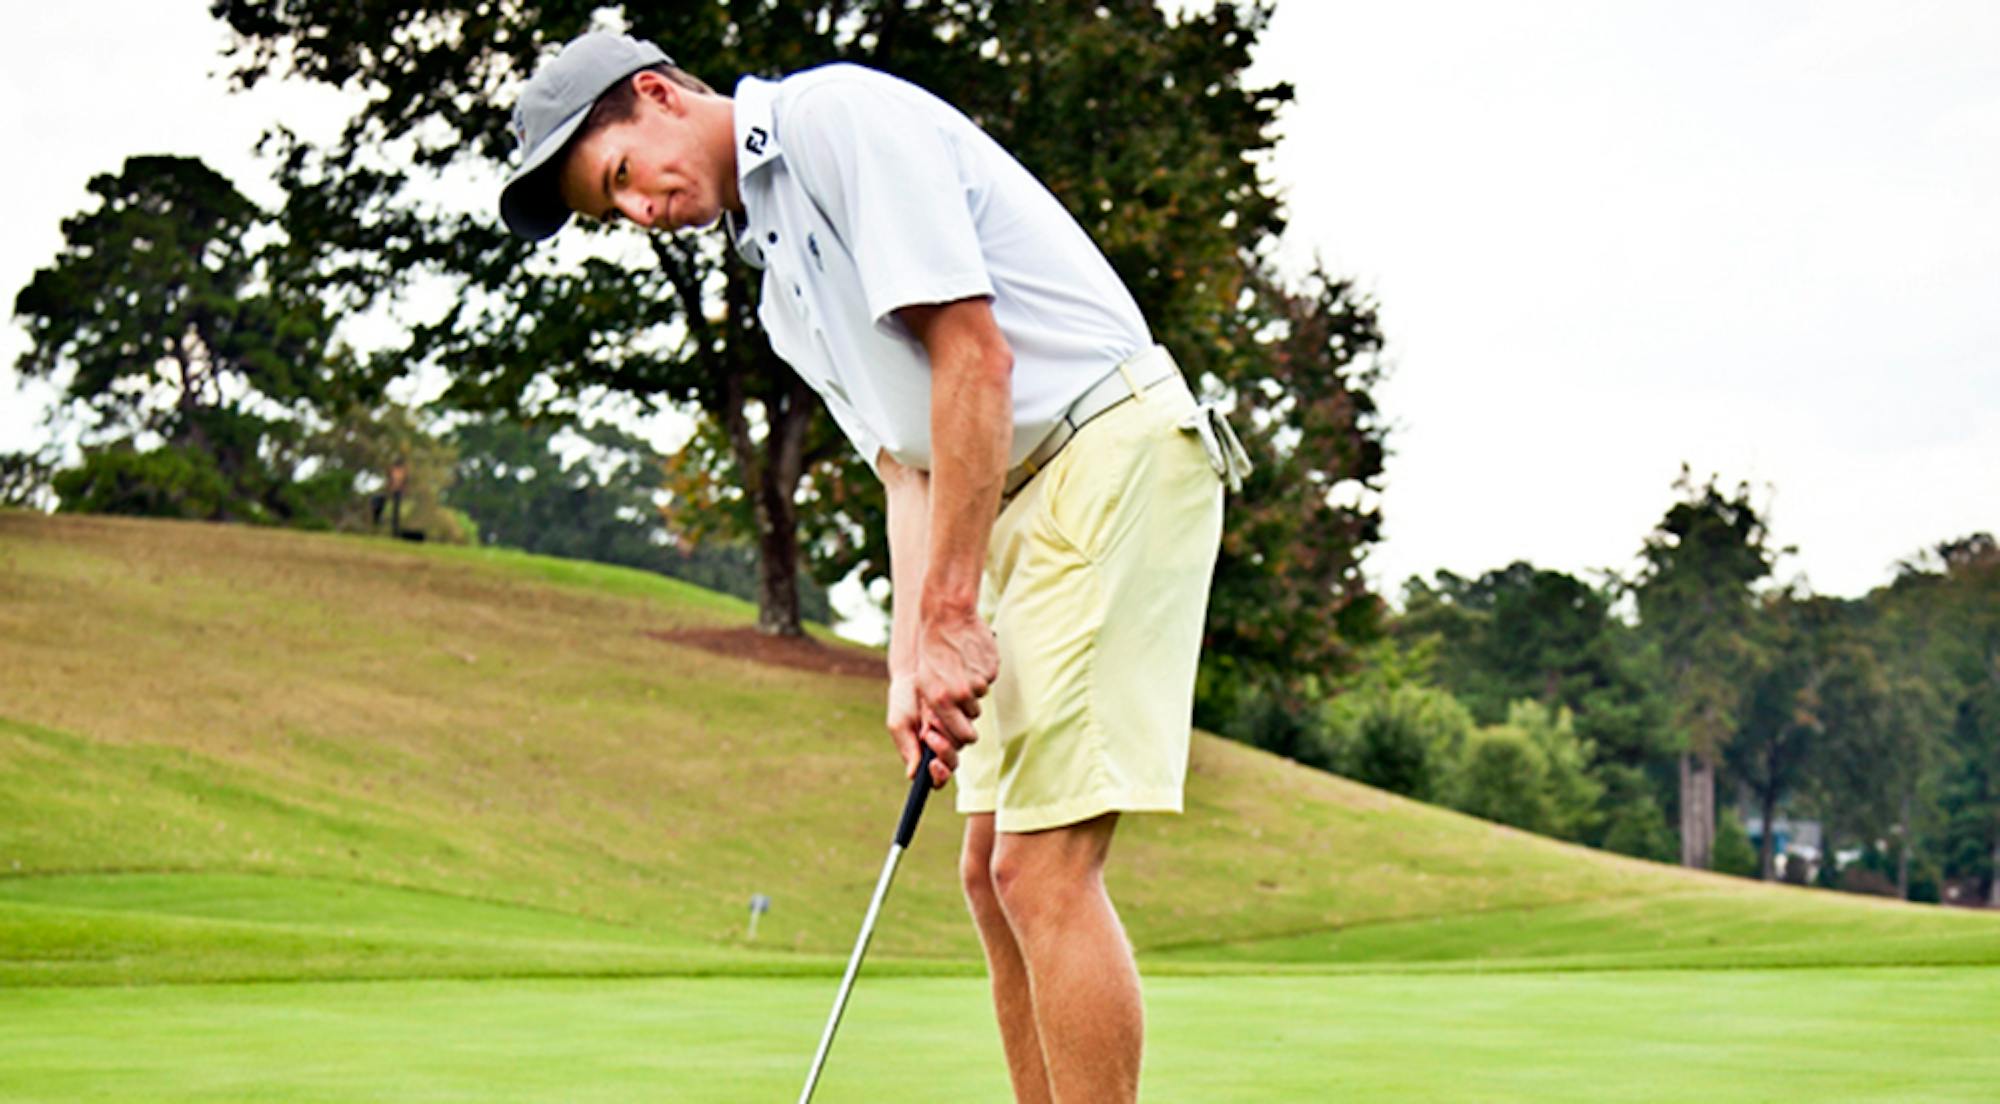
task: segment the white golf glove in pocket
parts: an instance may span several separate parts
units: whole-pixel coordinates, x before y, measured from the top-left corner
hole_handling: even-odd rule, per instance
[[[1242,444],[1220,408],[1212,404],[1201,404],[1194,413],[1179,423],[1179,429],[1198,435],[1211,465],[1231,493],[1240,491],[1243,479],[1252,472],[1253,467]]]

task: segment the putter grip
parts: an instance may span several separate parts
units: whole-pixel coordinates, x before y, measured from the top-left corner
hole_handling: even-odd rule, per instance
[[[900,848],[906,848],[910,845],[931,789],[930,768],[935,754],[927,744],[922,746],[921,755],[894,838],[895,845]]]

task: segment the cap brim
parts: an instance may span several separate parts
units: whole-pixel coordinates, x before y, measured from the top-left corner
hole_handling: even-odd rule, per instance
[[[588,114],[590,108],[586,107],[564,121],[547,136],[503,186],[500,209],[503,220],[512,233],[530,240],[541,240],[554,235],[567,223],[572,213],[560,192],[561,154]]]

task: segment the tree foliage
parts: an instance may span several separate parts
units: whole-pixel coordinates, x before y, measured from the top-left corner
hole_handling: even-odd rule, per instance
[[[66,508],[205,518],[319,524],[324,503],[341,492],[335,480],[315,476],[305,457],[303,417],[353,391],[359,378],[341,373],[328,355],[331,327],[319,304],[294,282],[286,251],[268,216],[198,159],[137,155],[117,174],[100,174],[88,183],[97,204],[63,222],[64,248],[16,297],[15,309],[33,343],[17,366],[24,377],[61,381],[68,405],[85,413],[91,434],[83,465],[54,480]]]
[[[1813,595],[1800,582],[1772,589],[1766,582],[1775,552],[1746,490],[1730,493],[1682,477],[1676,501],[1645,545],[1644,567],[1637,580],[1597,587],[1521,562],[1468,579],[1445,571],[1406,583],[1402,610],[1328,715],[1383,716],[1384,688],[1414,685],[1447,692],[1482,722],[1447,754],[1422,760],[1437,799],[1482,816],[1648,858],[1672,861],[1681,849],[1665,813],[1678,807],[1688,836],[1706,820],[1713,869],[1768,878],[1778,875],[1775,826],[1789,821],[1794,831],[1785,879],[1820,884],[1925,899],[2000,900],[2000,544],[1984,533],[1945,542],[1901,565],[1894,583],[1854,599]],[[1701,794],[1686,768],[1702,751],[1713,795]],[[1629,592],[1640,623],[1629,625],[1617,607]],[[1743,826],[1753,820],[1766,827],[1756,848]],[[1564,805],[1583,814],[1566,824],[1551,811]],[[1820,854],[1800,830],[1818,823]]]
[[[1429,582],[1413,577],[1404,588],[1404,611],[1394,630],[1403,639],[1436,639],[1439,682],[1468,704],[1481,723],[1501,723],[1514,702],[1527,698],[1574,712],[1580,732],[1614,761],[1636,765],[1657,752],[1658,702],[1637,661],[1629,630],[1612,613],[1616,583],[1596,588],[1570,575],[1519,561],[1469,580],[1442,570]]]
[[[46,509],[53,493],[52,480],[59,466],[59,459],[45,451],[0,451],[0,507]]]
[[[1309,679],[1333,679],[1354,665],[1356,648],[1380,636],[1383,608],[1360,575],[1361,552],[1380,536],[1380,516],[1367,494],[1379,490],[1384,455],[1382,431],[1369,390],[1377,379],[1373,358],[1383,342],[1373,307],[1358,299],[1351,287],[1317,270],[1299,291],[1288,290],[1262,277],[1249,288],[1253,308],[1270,319],[1254,331],[1251,364],[1233,377],[1244,444],[1257,468],[1232,502],[1213,585],[1203,661],[1201,721],[1227,730],[1241,694],[1258,693],[1291,708],[1303,708]]]
[[[1658,649],[1672,693],[1673,721],[1693,753],[1714,762],[1729,741],[1742,705],[1741,673],[1757,669],[1762,657],[1752,629],[1756,605],[1754,586],[1770,574],[1774,558],[1763,519],[1750,500],[1747,486],[1725,495],[1714,479],[1697,486],[1685,469],[1674,487],[1681,494],[1643,546],[1644,569],[1635,589],[1641,624]]]
[[[1844,603],[1786,592],[1775,594],[1762,604],[1755,624],[1767,662],[1751,681],[1737,730],[1724,750],[1729,773],[1746,787],[1764,828],[1759,839],[1756,873],[1766,881],[1776,878],[1775,825],[1780,805],[1803,785],[1828,731],[1828,678],[1839,679],[1843,662],[1851,662]]]
[[[1649,857],[1655,832],[1633,820],[1647,810],[1660,817],[1658,802],[1635,807],[1630,790],[1647,785],[1646,774],[1665,754],[1662,698],[1646,676],[1632,629],[1613,615],[1614,584],[1596,588],[1570,575],[1520,562],[1468,579],[1441,570],[1429,581],[1413,577],[1404,587],[1404,611],[1392,627],[1397,639],[1433,642],[1438,683],[1468,705],[1476,719],[1487,725],[1515,724],[1523,702],[1537,703],[1548,714],[1567,713],[1578,746],[1590,749],[1583,769],[1603,807],[1569,818],[1576,838],[1601,846],[1613,846],[1611,831]]]
[[[281,405],[325,399],[332,380],[322,370],[328,327],[318,308],[306,297],[289,294],[275,268],[279,254],[255,245],[268,221],[229,181],[194,158],[136,155],[117,176],[101,173],[87,185],[98,206],[63,221],[64,248],[53,265],[38,271],[14,305],[33,343],[18,365],[26,378],[52,378],[67,372],[66,398],[90,408],[106,426],[126,430],[151,430],[182,444],[202,435],[199,413],[240,407],[257,398]]]
[[[1887,739],[1898,760],[1880,778],[1901,795],[1895,820],[1908,844],[1936,834],[1936,848],[1948,858],[1946,873],[1983,882],[1983,899],[2000,906],[2000,544],[1988,533],[1979,533],[1942,543],[1903,565],[1894,584],[1870,597],[1877,612],[1876,635],[1886,656]],[[1910,846],[1898,853],[1898,884],[1908,891]]]

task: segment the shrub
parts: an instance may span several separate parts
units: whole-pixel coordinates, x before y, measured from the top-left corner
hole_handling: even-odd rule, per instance
[[[210,454],[195,448],[168,445],[142,453],[127,441],[86,452],[81,466],[56,474],[53,484],[63,510],[71,512],[106,513],[182,519],[221,519],[232,497],[230,485]]]
[[[1553,819],[1549,798],[1549,762],[1544,752],[1528,734],[1511,724],[1479,728],[1468,739],[1446,795],[1449,804],[1463,812],[1530,831],[1545,832]]]
[[[1601,818],[1598,805],[1606,787],[1590,773],[1589,764],[1593,749],[1588,741],[1577,736],[1570,711],[1529,699],[1510,703],[1506,725],[1521,732],[1541,751],[1545,764],[1545,803],[1548,817],[1539,831],[1569,840],[1583,840],[1593,832]]]
[[[1280,693],[1260,686],[1237,694],[1223,727],[1231,738],[1323,770],[1339,770],[1338,766],[1330,757],[1328,743],[1314,727],[1319,719],[1310,708],[1303,709],[1286,701]]]
[[[1440,794],[1445,776],[1474,726],[1470,713],[1448,691],[1412,683],[1391,686],[1365,685],[1333,699],[1323,710],[1324,727],[1318,735],[1323,744],[1316,755],[1336,771],[1367,784],[1423,800],[1435,800]]]
[[[1607,791],[1600,804],[1602,833],[1596,844],[1606,850],[1660,862],[1675,862],[1678,858],[1678,840],[1656,795],[1655,785],[1641,768],[1612,764],[1599,769]]]
[[[1725,811],[1718,819],[1712,855],[1712,867],[1716,872],[1750,878],[1760,877],[1759,855],[1737,816]]]

